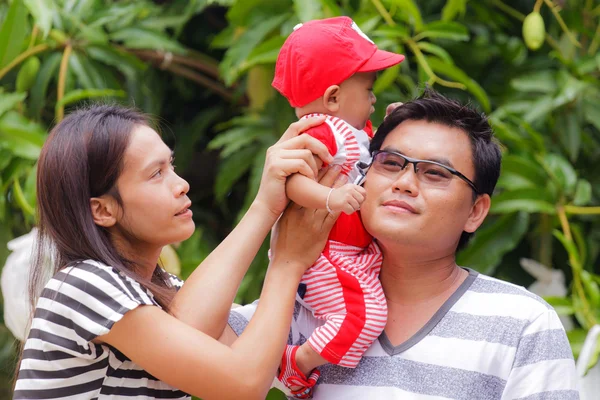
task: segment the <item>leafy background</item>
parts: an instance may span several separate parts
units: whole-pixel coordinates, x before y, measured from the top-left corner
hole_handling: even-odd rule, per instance
[[[0,266],[8,256],[6,242],[30,231],[35,224],[35,181],[36,161],[49,129],[73,107],[96,100],[131,104],[157,117],[166,141],[175,148],[178,170],[190,183],[197,230],[191,239],[175,247],[181,266],[179,273],[185,278],[236,223],[256,192],[266,150],[295,118],[290,107],[270,86],[278,49],[297,22],[349,14],[381,48],[408,55],[405,63],[381,73],[374,89],[379,101],[373,123],[380,123],[387,103],[415,98],[427,83],[451,97],[470,102],[489,115],[504,151],[503,170],[490,215],[471,243],[458,257],[461,265],[528,287],[535,279],[520,266],[532,260],[565,274],[568,294],[546,299],[573,324],[568,333],[576,357],[587,332],[600,318],[600,227],[598,223],[600,187],[600,59],[600,5],[594,0],[219,0],[1,0],[0,5]],[[0,398],[9,398],[15,360],[15,340],[4,324],[0,307]],[[236,302],[249,302],[258,296],[267,264],[266,243],[242,284]],[[545,28],[537,22],[522,22],[533,10],[540,12]],[[537,36],[541,47],[534,50]]]

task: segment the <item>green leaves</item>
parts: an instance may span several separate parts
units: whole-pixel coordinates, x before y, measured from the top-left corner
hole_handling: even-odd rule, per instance
[[[128,27],[117,31],[110,35],[110,39],[121,42],[128,48],[137,49],[151,49],[165,51],[170,51],[174,53],[182,54],[186,53],[186,48],[176,41],[161,33],[151,30],[132,27]]]
[[[318,19],[321,13],[322,5],[320,0],[294,0],[294,9],[297,15],[301,22],[306,22],[314,19]]]
[[[28,96],[26,93],[3,93],[0,87],[0,117],[8,111],[13,109]]]
[[[464,266],[470,267],[484,274],[492,274],[501,261],[503,256],[520,242],[527,229],[529,222],[529,217],[527,213],[523,212],[517,212],[502,216],[493,222],[489,222],[477,230],[470,243],[464,250],[457,254],[457,264]]]
[[[226,84],[230,85],[238,78],[244,67],[244,60],[250,55],[252,51],[259,43],[265,39],[267,35],[289,18],[289,14],[285,14],[272,17],[264,21],[243,31],[227,51],[224,58],[219,67],[222,76]]]
[[[398,7],[399,17],[413,25],[417,31],[421,30],[423,26],[423,19],[420,11],[416,3],[412,0],[387,0],[392,4]]]
[[[18,55],[21,51],[26,34],[27,24],[27,11],[22,1],[23,0],[13,0],[0,30],[0,68],[4,67]]]
[[[126,92],[122,90],[102,89],[76,89],[66,94],[61,100],[57,102],[55,108],[57,108],[71,104],[82,100],[96,98],[104,98],[104,99],[112,97],[126,97]]]
[[[56,6],[54,0],[24,0],[24,2],[32,16],[34,17],[35,23],[40,29],[42,33],[43,38],[47,37],[52,27],[52,21],[56,12],[55,8]]]
[[[9,111],[0,118],[0,147],[10,150],[14,155],[30,160],[37,160],[45,139],[45,133],[43,128],[37,124],[30,121],[14,111]]]
[[[536,188],[522,188],[503,192],[494,196],[490,212],[502,214],[524,211],[528,213],[544,213],[553,214],[556,212],[554,202],[555,200],[551,194]]]
[[[467,28],[463,25],[459,23],[450,21],[434,21],[423,26],[419,34],[415,36],[415,40],[420,40],[424,38],[432,38],[436,39],[438,38],[459,41],[465,41],[469,40],[469,36]]]

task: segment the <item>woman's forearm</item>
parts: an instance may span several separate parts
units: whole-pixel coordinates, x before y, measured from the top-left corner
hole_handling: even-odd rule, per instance
[[[253,204],[237,226],[227,237],[196,269],[186,281],[173,300],[171,312],[175,317],[214,338],[219,338],[227,322],[230,308],[240,284],[252,261],[277,218],[271,211],[257,204]]]
[[[249,323],[240,336],[231,346],[235,354],[244,360],[250,360],[255,369],[254,374],[258,374],[257,379],[265,384],[265,390],[269,387],[279,365],[285,346],[286,339],[289,333],[297,288],[300,281],[300,276],[294,275],[288,265],[271,265],[267,273],[257,309]],[[281,261],[282,264],[289,264],[289,262]]]

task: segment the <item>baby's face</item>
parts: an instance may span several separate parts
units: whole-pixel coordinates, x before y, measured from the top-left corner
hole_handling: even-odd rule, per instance
[[[373,85],[376,78],[376,72],[358,72],[345,81],[340,86],[340,107],[337,116],[350,124],[357,129],[363,129],[366,123],[369,119],[374,110],[374,106],[376,98],[372,91]]]

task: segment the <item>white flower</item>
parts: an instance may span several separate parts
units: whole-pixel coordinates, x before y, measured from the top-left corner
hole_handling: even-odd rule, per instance
[[[598,393],[600,393],[600,363],[598,363],[586,373],[587,367],[593,355],[595,349],[600,339],[600,325],[596,325],[589,330],[589,331],[577,361],[577,371],[580,378],[580,388],[581,400],[590,400],[597,399]]]
[[[521,267],[537,280],[529,286],[528,290],[541,297],[565,297],[567,294],[567,288],[565,284],[565,278],[562,270],[554,269],[548,267],[534,260],[521,257],[520,262]],[[568,331],[574,328],[573,323],[568,316],[559,316],[564,328]]]
[[[33,263],[33,259],[37,234],[37,229],[33,228],[31,232],[25,235],[8,242],[7,246],[12,252],[8,257],[2,271],[0,282],[2,294],[4,299],[4,316],[5,324],[17,339],[23,340],[26,338],[30,316],[30,298],[28,290],[29,274]]]

